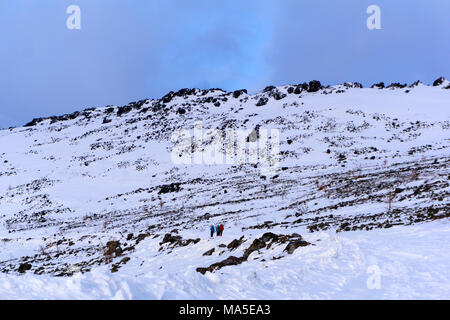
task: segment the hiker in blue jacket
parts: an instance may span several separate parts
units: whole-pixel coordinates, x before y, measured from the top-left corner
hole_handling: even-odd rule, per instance
[[[214,225],[211,225],[210,229],[211,235],[212,238],[214,235],[215,229]]]

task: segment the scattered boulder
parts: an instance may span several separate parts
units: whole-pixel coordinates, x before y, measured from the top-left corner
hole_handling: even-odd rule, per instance
[[[244,251],[243,257],[236,257],[232,256],[220,262],[212,264],[208,267],[197,268],[196,270],[204,275],[208,271],[212,272],[225,266],[235,265],[240,264],[248,260],[248,258],[252,252],[265,248],[270,248],[272,244],[277,243],[281,244],[289,242],[287,247],[283,250],[291,254],[299,247],[311,244],[305,241],[304,241],[300,235],[295,233],[291,235],[279,235],[269,232],[263,234],[260,238],[254,240],[250,246]],[[241,245],[244,241],[244,235],[239,240],[235,239],[227,245],[228,249],[232,250]],[[212,249],[204,253],[204,255],[211,255],[214,249]],[[225,247],[223,244],[218,247]]]
[[[256,104],[256,106],[262,106],[266,105],[269,100],[267,97],[261,97]]]
[[[211,218],[211,214],[210,213],[206,213],[202,216],[206,219],[207,219]]]
[[[379,82],[381,83],[374,84],[370,87],[373,88],[383,89],[385,86],[384,82]]]
[[[270,97],[272,97],[276,100],[280,100],[286,97],[287,95],[278,90],[276,87],[272,86],[267,86],[263,91],[263,93],[268,93],[269,98]],[[260,100],[261,102],[261,99]]]
[[[121,265],[125,264],[131,259],[128,257],[124,257],[120,262],[112,265],[111,272],[114,273],[118,271],[120,269]]]
[[[126,264],[130,259],[130,257],[125,257],[118,263],[122,264]]]
[[[112,256],[116,256],[116,257],[121,255],[123,251],[121,247],[120,246],[120,242],[118,241],[108,241],[106,245],[106,250],[105,255]]]
[[[240,236],[242,237],[239,239],[235,239],[228,244],[227,247],[228,249],[232,251],[233,250],[239,247],[244,241],[244,236]]]
[[[320,82],[321,81],[313,80],[309,82],[309,87],[307,91],[310,92],[316,92],[323,88]]]
[[[417,81],[411,84],[410,87],[411,88],[415,87],[423,83],[419,80],[417,80]]]
[[[183,97],[191,95],[195,95],[197,91],[198,90],[194,88],[188,89],[190,88],[185,88],[181,89],[172,95],[174,96]]]
[[[149,101],[146,99],[144,99],[136,102],[132,102],[128,104],[128,106],[134,109],[138,109],[137,110],[141,109],[143,105],[147,103]]]
[[[24,125],[24,127],[29,127],[34,126],[43,121],[44,121],[44,118],[34,118],[33,120]]]
[[[251,245],[245,251],[243,256],[246,260],[247,259],[249,255],[253,252],[263,248],[267,245],[266,244],[263,240],[259,239],[255,239]]]
[[[445,80],[445,78],[443,77],[441,77],[437,79],[433,82],[433,86],[439,86],[443,84]]]
[[[198,243],[201,239],[199,238],[195,238],[197,239],[188,239],[183,242],[180,243],[181,246],[186,246],[192,243],[194,244]]]
[[[265,242],[274,241],[274,242],[278,241],[280,237],[277,235],[271,232],[266,232],[268,233],[264,233],[262,237],[260,239]]]
[[[127,105],[128,106],[119,107],[116,114],[118,116],[122,116],[124,114],[129,113],[132,109],[132,107]]]
[[[160,246],[161,246],[166,243],[168,243],[173,246],[171,247],[182,246],[186,246],[192,243],[196,244],[197,243],[201,240],[200,238],[183,240],[181,236],[175,236],[169,233],[166,233],[162,241],[160,242]]]
[[[279,100],[283,99],[287,96],[286,94],[281,92],[277,90],[270,96],[273,96],[275,100]]]
[[[151,109],[148,107],[147,107],[143,108],[143,109],[139,111],[139,113],[143,113],[142,114],[147,112]]]
[[[203,256],[211,256],[213,252],[214,253],[215,252],[215,248],[213,248],[209,250],[204,253],[203,252]]]
[[[19,273],[23,273],[31,269],[32,267],[33,266],[29,263],[23,263],[19,265],[18,271]]]
[[[309,87],[307,83],[301,83],[303,84],[298,84],[294,90],[294,94],[299,94],[303,91],[307,91],[309,88]]]
[[[143,234],[139,234],[136,238],[136,244],[138,244],[147,237],[151,235],[148,233],[141,233]],[[127,238],[128,240],[128,237]]]
[[[407,87],[407,86],[406,82],[405,84],[396,83],[392,83],[388,86],[386,87],[389,88],[403,88]]]
[[[164,104],[166,104],[170,102],[176,97],[185,97],[190,95],[194,95],[197,93],[197,89],[193,88],[191,89],[187,88],[183,88],[176,92],[171,91],[162,97],[159,101],[163,103]]]
[[[216,263],[213,264],[208,267],[204,268],[200,267],[196,269],[196,271],[202,273],[200,274],[204,274],[209,271],[212,272],[215,270],[222,268],[226,266],[237,265],[241,264],[245,259],[232,256],[231,256],[220,262]]]
[[[345,88],[363,88],[363,85],[361,83],[357,82],[347,82],[343,84]]]
[[[238,90],[234,91],[232,95],[233,95],[233,98],[237,98],[236,99],[240,97],[243,94],[247,94],[247,90],[245,89],[240,89],[242,90]]]
[[[114,107],[108,107],[104,112],[104,113],[109,114],[114,112]]]
[[[290,241],[284,250],[285,251],[289,254],[291,254],[299,247],[303,247],[309,245],[310,243],[301,239],[295,239]]]
[[[160,245],[163,245],[165,243],[170,243],[172,244],[180,242],[182,239],[182,237],[180,236],[176,236],[170,234],[170,233],[166,233],[162,241],[161,243],[160,241]]]
[[[155,103],[152,108],[153,113],[154,112],[157,112],[165,108],[166,106],[165,104],[157,103]]]
[[[398,193],[397,194],[402,192],[405,190],[402,188],[396,188],[394,191],[394,193]]]
[[[175,92],[171,91],[168,93],[159,100],[163,102],[162,103],[166,104],[170,102],[173,98],[174,97],[174,93]]]
[[[269,92],[277,88],[274,86],[268,86],[262,91],[265,92]]]
[[[174,192],[177,192],[181,190],[181,186],[180,188],[181,183],[170,183],[172,184],[164,185],[160,186],[160,190],[158,193],[158,194],[162,194]]]

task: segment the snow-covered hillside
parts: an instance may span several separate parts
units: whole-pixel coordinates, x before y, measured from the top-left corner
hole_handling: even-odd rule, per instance
[[[244,90],[234,91],[186,89],[170,93],[158,100],[142,100],[122,107],[110,106],[86,110],[67,115],[35,119],[23,127],[0,130],[0,298],[149,298],[153,299],[280,298],[450,298],[450,186],[450,82],[442,78],[429,86],[418,82],[408,86],[379,84],[367,89],[356,83],[324,87],[317,82],[268,88],[252,96]],[[177,129],[193,130],[195,121],[201,121],[204,129],[217,129],[224,134],[231,129],[248,130],[249,136],[258,138],[261,129],[279,129],[279,165],[274,173],[266,175],[259,164],[175,164],[170,156],[177,141],[170,138]],[[223,237],[210,238],[209,226],[218,223],[226,225]],[[201,146],[192,142],[193,150],[203,150],[209,143],[206,138]]]

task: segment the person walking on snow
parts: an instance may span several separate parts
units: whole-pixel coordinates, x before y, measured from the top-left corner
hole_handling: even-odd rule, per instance
[[[211,225],[210,229],[211,235],[212,238],[214,235],[215,229],[214,225]]]
[[[220,227],[218,224],[216,227],[216,235],[219,236],[220,236]]]
[[[220,234],[220,236],[222,236],[224,228],[223,224],[220,224],[219,228]]]

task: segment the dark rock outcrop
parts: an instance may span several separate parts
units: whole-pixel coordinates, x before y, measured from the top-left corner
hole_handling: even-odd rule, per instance
[[[299,239],[294,239],[289,242],[284,251],[285,251],[289,254],[291,254],[299,247],[303,247],[308,245],[310,244],[306,241]]]
[[[237,98],[236,99],[240,97],[243,94],[247,94],[247,90],[245,89],[240,89],[242,90],[238,90],[234,91],[232,95],[233,95],[233,98]]]
[[[213,248],[209,250],[204,253],[203,252],[203,256],[208,256],[212,255],[213,252],[214,254],[215,248]]]
[[[128,106],[119,107],[116,114],[118,116],[122,116],[124,114],[129,113],[132,109],[132,107],[127,105]]]
[[[181,236],[175,236],[169,233],[167,235],[166,233],[163,239],[160,243],[160,247],[161,246],[166,243],[169,243],[172,247],[173,248],[177,246],[186,246],[192,243],[196,244],[197,243],[200,241],[200,238],[183,240]]]
[[[381,82],[379,83],[374,84],[370,87],[372,88],[376,88],[381,89],[385,88],[385,86],[384,82]]]
[[[182,237],[180,236],[175,236],[168,233],[167,235],[166,233],[163,239],[161,243],[160,241],[160,245],[162,245],[166,243],[168,243],[172,244],[177,243],[182,241]]]
[[[350,88],[363,88],[363,85],[361,83],[357,82],[347,82],[343,84],[345,86],[343,87]]]
[[[443,84],[445,80],[445,78],[443,77],[441,77],[437,79],[433,82],[433,86],[439,86]]]
[[[139,234],[136,238],[136,244],[139,244],[141,241],[150,236],[150,234],[148,233],[141,233],[143,234]]]
[[[118,241],[108,241],[106,245],[106,250],[105,255],[110,256],[116,256],[116,257],[121,255],[123,251],[121,247],[120,246],[120,242]]]
[[[239,239],[235,239],[228,244],[227,247],[228,249],[232,251],[233,250],[239,247],[244,241],[244,236],[240,236],[242,237]]]
[[[294,92],[294,94],[299,94],[303,91],[308,91],[309,87],[307,83],[301,83],[303,84],[298,84],[295,89]]]
[[[170,183],[172,184],[164,185],[160,186],[160,190],[158,193],[158,194],[162,194],[174,192],[177,192],[181,190],[181,186],[180,188],[181,183]]]
[[[406,82],[405,84],[395,83],[391,83],[390,85],[385,88],[403,88],[407,87],[407,86]]]
[[[247,261],[252,252],[266,248],[269,249],[274,244],[281,244],[289,242],[284,251],[291,255],[298,247],[303,247],[311,244],[303,239],[299,234],[294,233],[290,235],[279,235],[269,232],[263,234],[260,238],[255,239],[249,247],[244,252],[242,257],[231,256],[223,261],[213,264],[208,267],[197,268],[196,270],[204,275],[208,271],[212,272],[226,266],[237,265]],[[244,241],[244,235],[239,240],[235,239],[228,245],[228,249],[232,250],[241,245]],[[204,255],[211,255],[214,249],[212,249],[204,253]]]
[[[108,107],[104,112],[104,113],[109,114],[114,112],[114,107]]]
[[[259,239],[255,239],[251,245],[245,251],[243,256],[247,261],[248,256],[253,252],[263,248],[265,248],[266,244],[263,240]]]
[[[243,258],[233,257],[235,256],[231,256],[220,262],[216,263],[213,264],[208,267],[204,268],[200,267],[196,269],[196,271],[202,273],[200,274],[204,274],[208,271],[212,272],[218,269],[225,267],[225,266],[238,265],[245,261]]]
[[[180,108],[177,109],[177,113],[181,115],[185,114],[186,112],[186,110],[185,109],[180,107]]]
[[[309,85],[307,91],[310,92],[316,92],[323,88],[320,82],[321,81],[313,80],[309,82]]]
[[[33,266],[29,263],[23,263],[19,265],[18,271],[19,273],[23,273],[31,269],[32,267]]]
[[[41,122],[45,120],[44,118],[34,118],[33,120],[24,125],[24,127],[29,127],[34,126]]]
[[[277,88],[274,86],[267,86],[263,91],[263,93],[272,91],[273,90]]]
[[[286,94],[281,92],[277,90],[270,96],[274,96],[272,97],[276,100],[280,100],[286,97],[287,96]]]
[[[410,85],[410,89],[411,88],[415,87],[421,84],[422,82],[419,80],[416,81]]]
[[[261,97],[256,104],[256,106],[262,106],[266,105],[269,100],[267,97]]]

